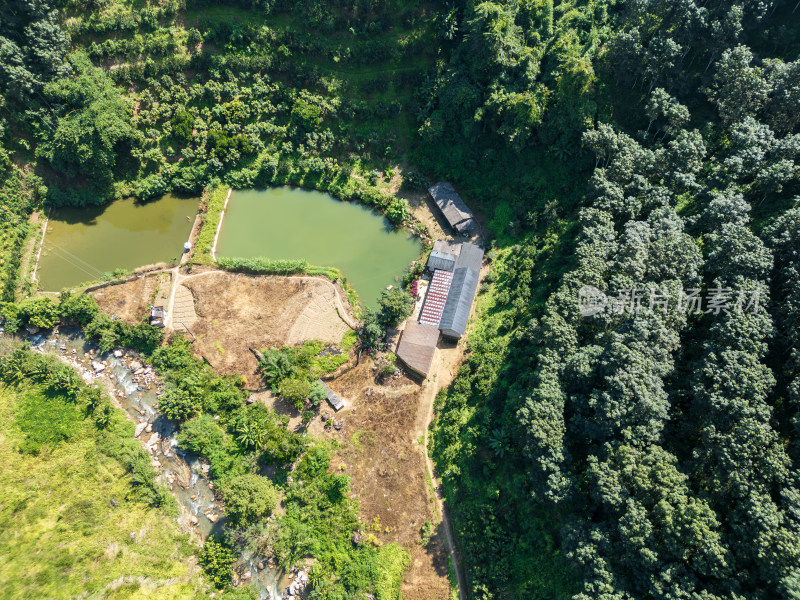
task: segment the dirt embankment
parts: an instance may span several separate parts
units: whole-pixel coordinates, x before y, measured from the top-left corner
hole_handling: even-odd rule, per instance
[[[103,312],[111,316],[116,316],[123,321],[133,323],[139,323],[149,315],[149,306],[153,303],[159,292],[159,276],[149,276],[138,278],[123,284],[109,286],[90,292]]]

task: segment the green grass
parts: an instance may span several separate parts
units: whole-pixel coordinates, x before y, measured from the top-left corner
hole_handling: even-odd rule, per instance
[[[47,598],[55,600],[80,597],[126,599],[191,599],[203,597],[204,583],[190,564],[196,549],[165,510],[149,508],[144,503],[127,499],[131,491],[131,480],[120,463],[102,452],[99,446],[106,437],[77,408],[58,397],[48,397],[33,389],[18,390],[2,387],[0,391],[0,591],[2,598]],[[39,444],[38,453],[20,452],[31,440]],[[110,584],[124,577],[124,585],[111,592]]]
[[[357,332],[352,330],[348,330],[344,335],[339,345],[343,351],[348,352],[355,345],[358,340]]]
[[[211,252],[213,248],[214,240],[229,189],[227,186],[218,186],[204,192],[204,200],[206,204],[206,211],[202,217],[201,229],[195,242],[193,250],[192,261],[203,264],[213,264],[213,260],[211,256]]]

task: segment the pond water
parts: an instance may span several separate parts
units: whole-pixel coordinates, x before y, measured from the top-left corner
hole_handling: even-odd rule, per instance
[[[104,206],[54,209],[49,219],[37,273],[41,288],[46,291],[55,291],[87,281],[101,278],[104,274],[119,268],[126,270],[153,263],[170,261],[179,257],[183,251],[183,243],[188,240],[198,205],[198,198],[187,198],[169,194],[144,204],[131,199],[119,200]]]
[[[420,246],[413,235],[402,229],[394,230],[386,219],[362,205],[339,201],[324,193],[293,188],[284,187],[265,190],[234,191],[226,210],[217,246],[216,256],[235,257],[266,257],[272,259],[305,259],[312,265],[338,268],[356,290],[363,304],[368,307],[375,307],[381,291],[389,285],[397,285],[398,279],[420,252]]]

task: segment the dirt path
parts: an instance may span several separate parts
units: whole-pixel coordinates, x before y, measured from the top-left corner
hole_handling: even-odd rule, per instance
[[[18,272],[20,275],[17,285],[16,292],[18,295],[22,289],[26,273],[30,273],[31,278],[33,282],[37,281],[36,273],[42,250],[44,236],[46,232],[49,219],[47,215],[43,216],[41,211],[35,211],[30,215],[29,222],[34,229],[29,235],[22,253],[22,260]],[[43,223],[41,229],[38,228],[39,223]]]
[[[429,429],[434,413],[434,401],[439,391],[452,383],[463,357],[463,349],[459,345],[451,348],[439,348],[436,352],[434,368],[431,375],[426,381],[421,395],[416,424],[412,435],[414,439],[424,438],[424,443],[422,448],[426,463],[426,467],[432,479],[435,493],[435,501],[442,516],[442,526],[448,552],[456,575],[458,591],[460,600],[466,600],[466,588],[455,547],[452,524],[444,501],[440,483],[435,474],[434,464],[430,457],[429,446]]]

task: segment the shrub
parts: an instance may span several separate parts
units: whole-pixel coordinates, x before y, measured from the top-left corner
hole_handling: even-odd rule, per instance
[[[272,260],[264,257],[250,258],[240,258],[220,257],[217,261],[219,266],[224,269],[229,271],[249,273],[254,274],[275,274],[284,275],[306,273],[309,267],[307,261],[303,260]]]
[[[414,302],[410,295],[398,287],[391,290],[384,290],[379,301],[379,323],[385,327],[393,327],[409,316],[413,310]]]
[[[398,198],[394,198],[386,209],[386,217],[393,223],[400,223],[409,218],[410,215],[407,202],[403,199]]]
[[[246,527],[257,522],[272,513],[277,505],[277,494],[270,480],[265,477],[254,474],[246,474],[234,478],[225,487],[224,493],[225,511],[231,523],[239,527]]]
[[[364,319],[362,328],[359,334],[361,347],[367,350],[381,350],[384,344],[385,336],[385,332],[383,327],[380,322],[379,313],[372,311],[367,311]]]
[[[276,385],[293,374],[295,370],[296,362],[294,355],[277,349],[268,349],[262,351],[263,358],[259,363],[259,367],[267,382]]]
[[[311,385],[307,380],[291,377],[282,381],[280,391],[283,397],[299,410],[311,394]]]
[[[178,436],[178,441],[181,448],[202,456],[209,456],[215,448],[222,445],[224,440],[224,433],[211,415],[203,414],[184,423]]]
[[[299,99],[295,101],[291,111],[291,117],[292,123],[298,127],[301,131],[306,132],[314,131],[321,120],[321,111],[319,107],[310,104]]]
[[[158,405],[159,411],[169,418],[175,420],[181,421],[189,419],[198,414],[201,410],[201,406],[200,402],[186,391],[175,387],[170,387],[159,400]]]
[[[3,319],[5,332],[13,334],[17,332],[22,325],[19,318],[19,306],[12,302],[6,302],[1,304],[0,305],[0,316]]]
[[[39,327],[46,329],[52,328],[58,322],[58,307],[54,301],[48,297],[40,297],[23,301],[19,306],[18,318],[23,326]]]
[[[99,312],[98,304],[93,297],[86,294],[73,296],[69,291],[61,292],[58,310],[60,319],[63,322],[72,323],[84,326],[91,322]]]
[[[216,587],[223,588],[231,583],[233,574],[232,566],[236,561],[236,556],[232,550],[212,536],[205,543],[199,559],[206,573]]]
[[[194,118],[188,111],[180,111],[171,119],[171,124],[174,137],[181,143],[186,144],[191,143],[192,138]]]
[[[315,382],[311,384],[311,388],[308,397],[309,401],[315,406],[317,406],[323,401],[327,398],[327,393],[323,385],[319,382]]]

